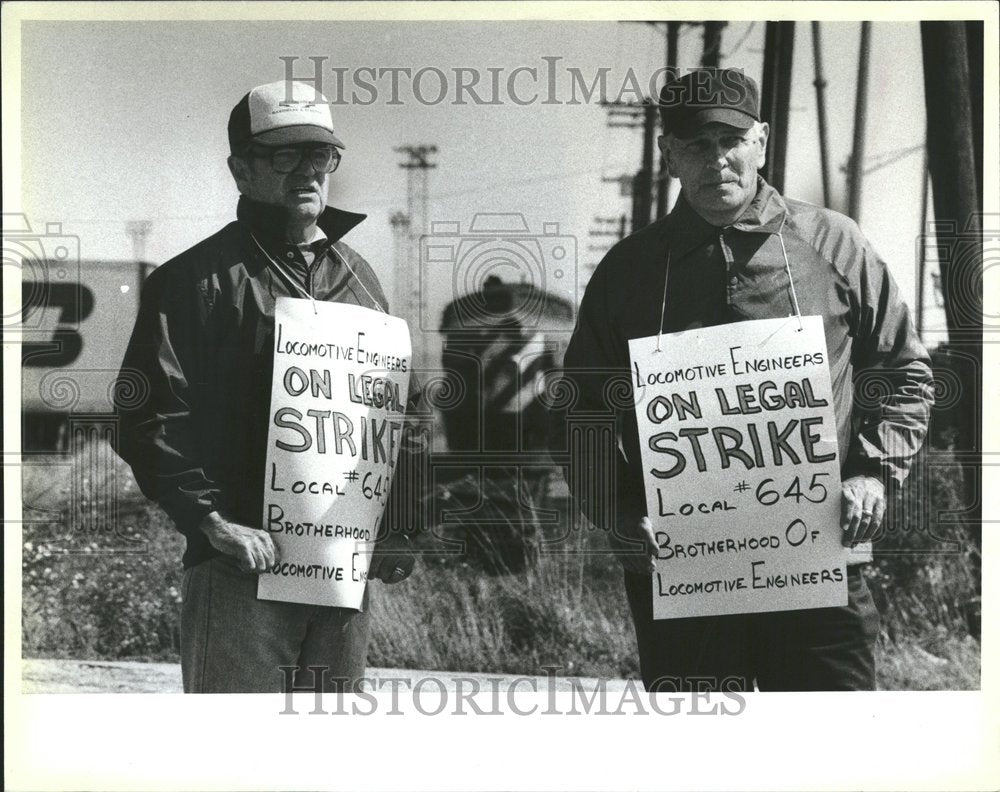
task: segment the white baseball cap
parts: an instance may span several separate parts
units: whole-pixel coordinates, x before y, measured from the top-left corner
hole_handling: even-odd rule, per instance
[[[233,153],[252,142],[270,146],[291,145],[303,143],[327,143],[342,149],[346,147],[334,133],[330,106],[325,97],[312,86],[300,82],[283,80],[254,88],[240,100],[231,113],[228,128],[230,148]]]

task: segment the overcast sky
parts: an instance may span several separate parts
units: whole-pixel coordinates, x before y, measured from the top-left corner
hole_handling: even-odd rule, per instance
[[[237,193],[227,169],[226,123],[232,106],[253,85],[284,78],[283,56],[295,58],[296,76],[314,74],[312,58],[322,58],[323,90],[345,100],[333,108],[336,130],[347,145],[344,162],[332,179],[331,204],[370,215],[346,240],[370,260],[391,295],[393,254],[389,215],[406,207],[406,180],[393,147],[417,142],[437,144],[436,168],[429,173],[431,221],[459,221],[463,233],[476,212],[521,212],[534,232],[553,222],[578,241],[580,269],[600,258],[587,246],[604,241],[588,237],[594,216],[628,213],[628,200],[601,179],[637,169],[641,132],[610,128],[598,98],[572,103],[573,68],[590,84],[605,68],[608,97],[632,99],[630,72],[644,85],[664,61],[663,34],[645,24],[606,22],[29,22],[22,29],[23,201],[32,223],[63,222],[63,231],[80,236],[82,258],[130,259],[133,250],[124,228],[129,219],[153,221],[146,257],[162,263],[233,218]],[[866,155],[870,167],[896,152],[904,156],[865,177],[861,225],[890,266],[912,304],[923,163],[920,147],[925,137],[918,24],[886,22],[874,24]],[[835,209],[846,206],[845,165],[852,141],[859,23],[833,22],[822,24]],[[810,24],[797,24],[786,190],[791,197],[822,202]],[[723,63],[761,76],[764,23],[733,22],[724,30]],[[479,96],[489,102],[490,70],[499,75],[499,105],[457,104],[456,68],[479,72]],[[680,67],[696,66],[702,47],[700,28],[685,27],[681,35]],[[377,80],[364,67],[425,69],[415,96],[413,79],[401,74],[395,102],[389,72]],[[451,285],[437,284],[439,304],[453,296]],[[433,103],[440,88],[439,69],[447,81],[444,101]],[[556,73],[555,93],[549,96],[548,69]],[[517,67],[535,68],[539,77],[523,71],[508,84]],[[376,95],[360,86],[361,81],[374,82]]]

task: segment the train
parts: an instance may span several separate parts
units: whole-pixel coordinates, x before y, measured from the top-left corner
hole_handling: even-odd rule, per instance
[[[142,284],[154,265],[141,261],[74,260],[61,266],[50,259],[40,262],[36,258],[29,267],[22,264],[22,311],[18,332],[21,349],[22,452],[68,451],[70,421],[103,420],[113,415],[113,389],[138,309]]]

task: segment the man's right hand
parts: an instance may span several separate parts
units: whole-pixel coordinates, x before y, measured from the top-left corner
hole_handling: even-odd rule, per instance
[[[279,559],[278,549],[267,532],[242,525],[227,520],[218,513],[213,511],[202,520],[199,527],[206,536],[213,547],[225,554],[234,557],[242,571],[261,573],[273,566]]]
[[[655,570],[655,559],[658,553],[658,549],[650,519],[645,515],[639,521],[637,525],[628,536],[621,536],[613,537],[613,545],[617,548],[619,558],[627,572],[649,575]]]

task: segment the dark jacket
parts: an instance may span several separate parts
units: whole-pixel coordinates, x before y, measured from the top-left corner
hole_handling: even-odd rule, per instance
[[[614,504],[603,503],[597,488],[581,486],[586,477],[571,476],[571,489],[586,517],[603,529],[611,512],[633,524],[646,512],[643,479],[635,414],[627,399],[615,398],[614,380],[630,390],[628,339],[654,336],[659,331],[668,249],[671,255],[662,325],[666,333],[749,320],[784,317],[794,313],[794,302],[781,245],[783,238],[800,314],[823,316],[834,399],[842,477],[864,474],[882,477],[888,485],[901,484],[926,434],[933,394],[929,357],[916,334],[893,277],[852,220],[832,211],[782,197],[762,179],[758,179],[758,193],[738,222],[721,230],[699,217],[681,195],[672,213],[617,243],[597,267],[587,287],[565,358],[565,372],[577,396],[569,416],[615,419],[619,463]]]
[[[152,272],[144,285],[138,315],[114,393],[119,423],[115,450],[131,467],[141,491],[166,511],[188,542],[183,561],[188,568],[217,554],[197,525],[213,509],[242,524],[261,528],[274,342],[274,306],[278,296],[303,297],[300,291],[271,262],[252,237],[272,256],[289,265],[298,253],[282,238],[283,221],[279,209],[240,198],[235,221]],[[301,258],[289,271],[315,299],[373,308],[372,296],[386,312],[389,307],[371,266],[339,239],[363,220],[364,216],[327,207],[317,223],[329,239],[309,268]],[[422,399],[418,384],[411,381],[408,414],[418,409]],[[403,440],[400,459],[423,450]],[[357,278],[328,250],[331,245],[348,261]]]

